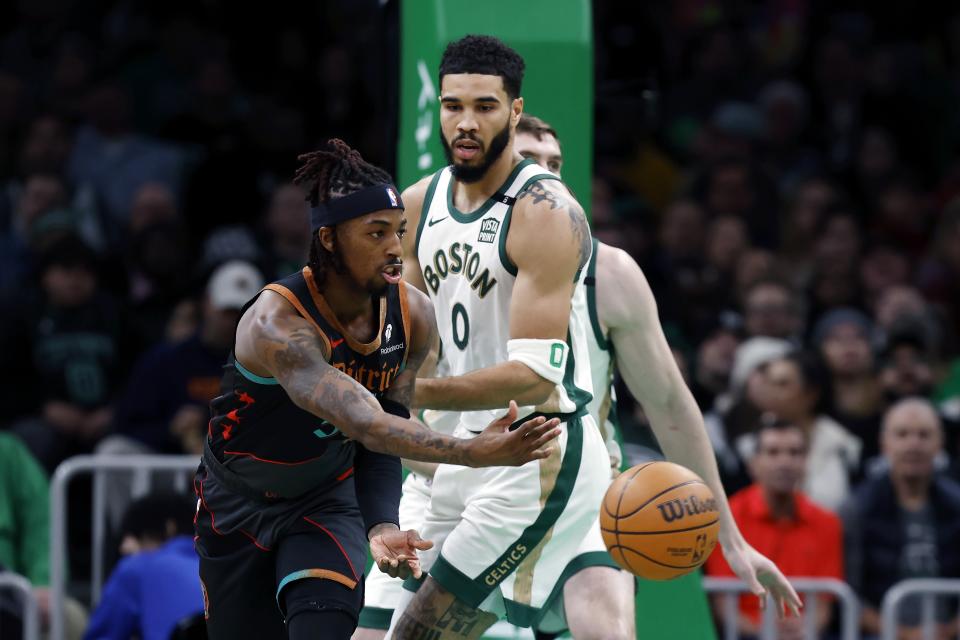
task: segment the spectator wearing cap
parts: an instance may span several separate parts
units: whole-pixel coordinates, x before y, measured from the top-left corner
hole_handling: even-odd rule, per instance
[[[921,326],[905,323],[894,326],[887,336],[881,356],[879,379],[886,401],[891,404],[910,396],[930,397],[934,389],[934,365],[928,339]]]
[[[864,443],[864,459],[876,455],[881,413],[884,407],[882,389],[876,374],[876,365],[873,347],[873,324],[862,312],[852,308],[841,308],[826,312],[814,326],[812,341],[822,358],[828,371],[832,393],[826,400],[826,412]]]
[[[834,420],[822,412],[823,384],[824,377],[814,358],[804,352],[792,351],[767,363],[762,372],[763,380],[754,394],[754,401],[760,411],[786,421],[801,428],[809,445],[802,491],[821,507],[834,511],[838,509],[850,492],[852,477],[858,472],[861,457],[862,443]],[[736,442],[736,449],[743,459],[748,460],[754,455],[756,444],[755,434],[742,435]]]
[[[163,454],[200,454],[209,415],[208,404],[219,392],[223,363],[232,347],[241,307],[258,293],[265,280],[255,267],[244,261],[229,261],[215,270],[209,279],[202,306],[203,319],[197,331],[185,340],[172,344],[161,344],[144,354],[135,365],[125,392],[118,401],[113,434],[104,439],[96,449],[96,454],[109,455]],[[117,522],[132,492],[139,487],[137,474],[126,472],[111,472],[108,486],[108,508],[111,521]]]
[[[721,478],[728,493],[732,493],[750,483],[735,445],[738,439],[752,431],[761,416],[758,401],[765,392],[766,377],[764,372],[767,364],[790,352],[792,345],[785,340],[763,337],[754,337],[741,343],[736,349],[729,377],[729,386],[725,392],[717,396],[711,409],[704,414],[704,422],[716,455]]]
[[[108,293],[100,289],[95,255],[78,237],[66,235],[50,245],[41,258],[39,290],[33,292],[7,320],[11,325],[0,332],[0,340],[6,341],[0,350],[11,364],[0,373],[0,398],[7,417],[26,414],[13,428],[44,466],[51,472],[66,456],[90,451],[108,430],[113,414],[111,406],[126,371],[129,352],[124,316],[119,305]]]
[[[175,344],[161,344],[145,354],[135,366],[125,393],[117,403],[116,434],[104,440],[97,453],[114,454],[139,453],[200,453],[204,429],[208,420],[208,404],[218,393],[223,363],[233,346],[235,328],[241,307],[258,293],[265,280],[255,267],[245,261],[231,261],[222,265],[213,272],[208,282],[203,304],[203,320],[197,332],[186,340]]]
[[[84,640],[126,640],[137,636],[143,640],[167,640],[180,621],[204,610],[204,598],[199,577],[199,561],[193,546],[193,501],[190,496],[154,494],[132,504],[125,514],[120,552],[126,556],[119,562],[105,585],[99,605],[93,613]]]
[[[943,435],[939,417],[929,400],[914,397],[901,400],[886,412],[883,419],[881,446],[888,468],[887,472],[867,480],[859,486],[841,511],[844,524],[847,579],[862,601],[861,630],[871,638],[880,633],[880,610],[883,596],[891,586],[903,579],[925,577],[960,578],[960,485],[935,472],[935,462],[942,449]],[[910,598],[900,607],[899,632],[896,637],[920,637],[921,603],[918,598]],[[956,609],[948,602],[939,597],[935,602],[935,616],[939,625],[937,639],[955,638],[958,631]]]

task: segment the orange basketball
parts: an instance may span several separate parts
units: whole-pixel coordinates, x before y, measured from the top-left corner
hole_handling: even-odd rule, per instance
[[[605,545],[616,562],[624,569],[640,577],[655,580],[665,580],[682,576],[702,565],[716,546],[719,529],[719,515],[714,494],[696,473],[678,464],[658,461],[637,465],[618,476],[607,490],[600,512],[600,524]]]

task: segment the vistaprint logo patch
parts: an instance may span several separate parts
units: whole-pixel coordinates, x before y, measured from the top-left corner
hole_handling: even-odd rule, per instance
[[[482,220],[481,223],[481,229],[478,238],[478,242],[490,243],[494,243],[501,222],[495,218],[490,217]]]

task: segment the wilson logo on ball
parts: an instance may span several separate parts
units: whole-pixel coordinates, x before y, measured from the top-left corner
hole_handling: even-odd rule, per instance
[[[716,502],[713,498],[702,500],[696,496],[690,496],[683,499],[674,499],[658,504],[657,507],[664,521],[669,523],[683,518],[687,516],[693,516],[712,511],[717,512]]]

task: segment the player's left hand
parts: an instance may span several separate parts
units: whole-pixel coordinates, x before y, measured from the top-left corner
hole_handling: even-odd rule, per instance
[[[419,558],[417,554],[417,550],[426,550],[433,547],[433,542],[421,539],[416,530],[409,530],[401,531],[393,527],[372,535],[369,542],[372,557],[379,569],[392,577],[406,578],[412,576],[419,579],[422,574]]]
[[[802,603],[795,590],[774,563],[751,547],[744,540],[739,543],[722,547],[725,559],[732,570],[740,579],[746,583],[752,593],[760,598],[760,608],[765,609],[768,594],[773,597],[779,619],[785,617],[788,609],[798,616]]]

